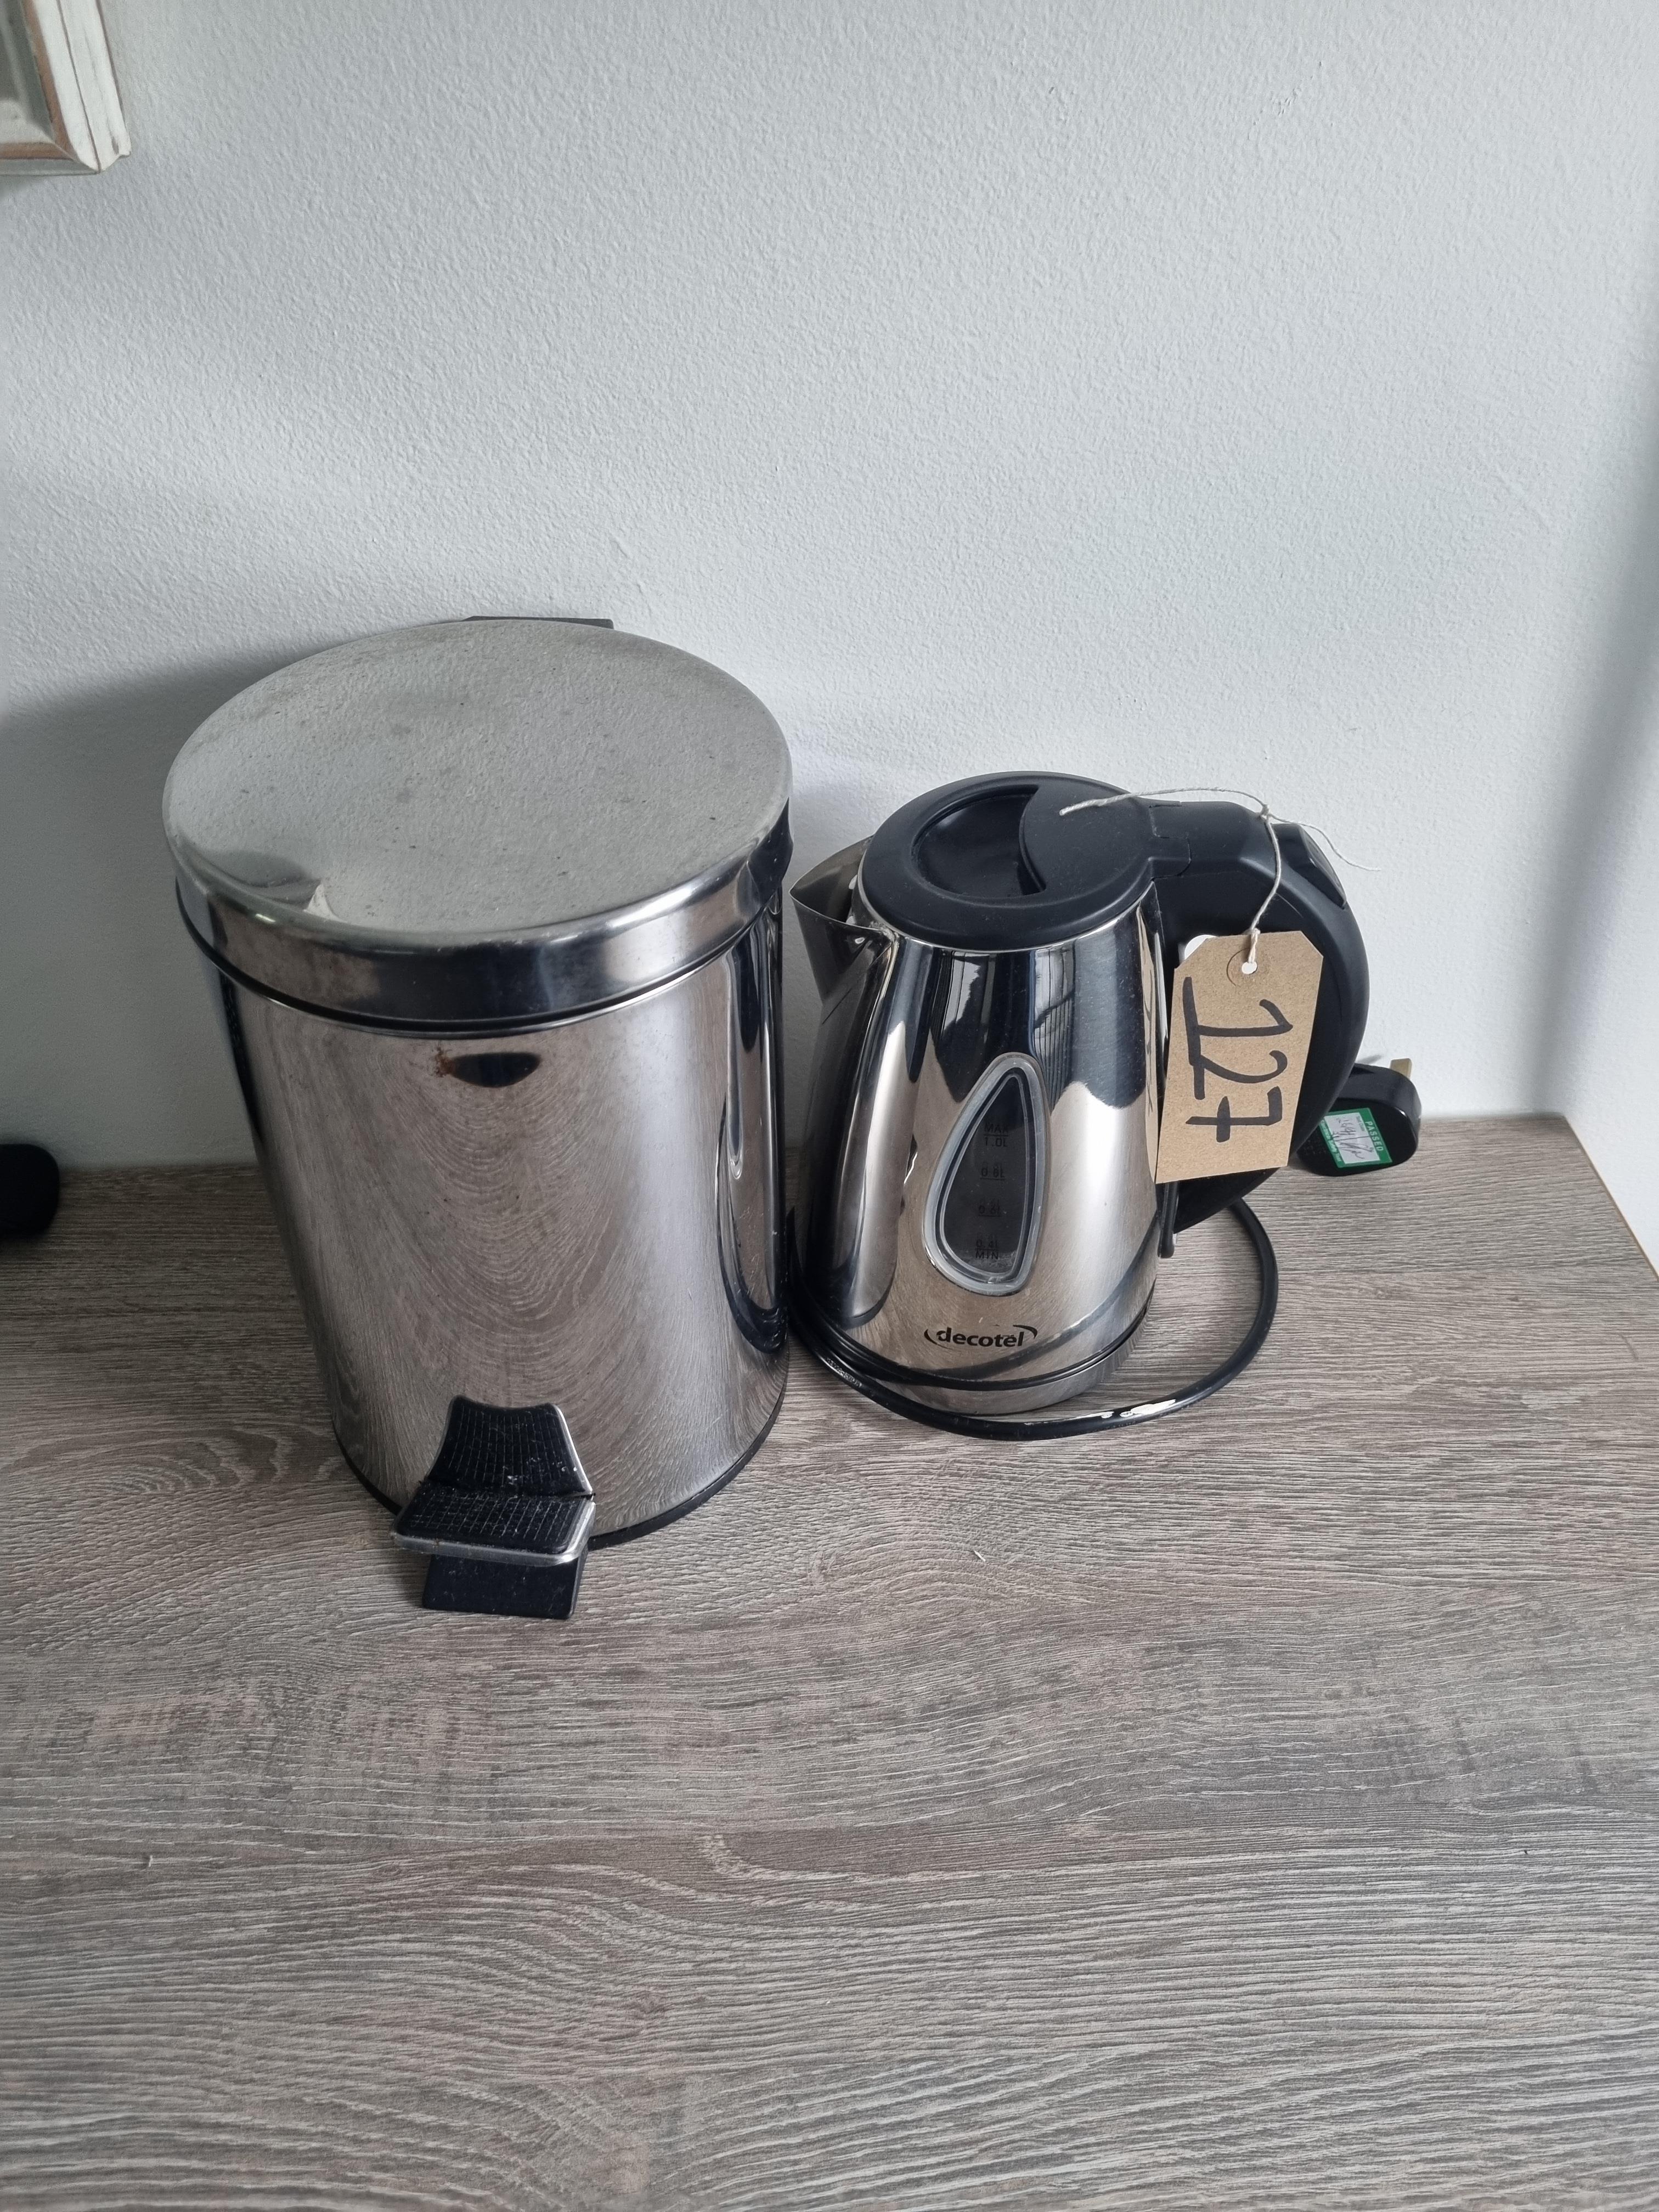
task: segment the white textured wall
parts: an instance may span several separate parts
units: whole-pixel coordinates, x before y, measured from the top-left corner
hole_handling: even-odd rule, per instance
[[[1650,720],[1644,726],[1650,742],[1632,768],[1627,805],[1606,856],[1615,866],[1607,878],[1611,895],[1587,932],[1589,963],[1579,1018],[1571,1030],[1578,1046],[1560,1093],[1571,1121],[1615,1200],[1651,1258],[1659,1265],[1659,732]]]
[[[243,1149],[236,1103],[172,905],[155,811],[167,762],[195,720],[242,681],[302,652],[369,629],[480,610],[596,612],[702,653],[746,679],[776,711],[796,750],[803,860],[867,828],[899,797],[966,769],[1038,762],[1144,784],[1244,783],[1321,824],[1376,872],[1349,877],[1374,957],[1376,1044],[1414,1055],[1431,1111],[1519,1109],[1567,1095],[1559,997],[1588,1008],[1605,983],[1571,899],[1571,860],[1656,872],[1651,838],[1608,845],[1597,794],[1642,787],[1635,684],[1615,680],[1654,485],[1659,13],[1648,0],[924,4],[502,0],[106,0],[137,151],[105,179],[33,181],[3,194],[5,734],[0,747],[0,1125],[83,1160],[197,1158]],[[1630,1115],[1586,1118],[1612,1181]],[[1586,1014],[1578,1059],[1608,1044]]]

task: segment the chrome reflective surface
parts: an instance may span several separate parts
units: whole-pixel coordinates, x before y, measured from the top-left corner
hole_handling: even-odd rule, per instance
[[[861,845],[834,856],[797,884],[793,895],[823,1000],[796,1205],[798,1290],[844,1358],[927,1404],[1012,1412],[1054,1402],[1094,1382],[1121,1353],[1151,1298],[1158,1260],[1158,1079],[1164,1030],[1159,950],[1139,906],[1108,927],[1057,947],[980,957],[924,945],[889,930],[862,902],[857,880]]]
[[[430,624],[350,641],[276,671],[224,703],[183,746],[167,778],[162,811],[186,920],[204,950],[254,987],[296,1004],[380,1025],[501,1030],[612,1003],[683,974],[734,940],[778,896],[789,857],[790,757],[777,724],[755,696],[721,670],[659,642],[602,628],[529,618]]]
[[[603,1012],[495,1042],[475,1034],[405,1036],[330,1019],[278,1002],[209,967],[262,1164],[317,1351],[329,1407],[344,1450],[366,1479],[394,1504],[406,1502],[433,1466],[455,1397],[504,1407],[558,1406],[593,1490],[599,1540],[690,1505],[738,1468],[770,1425],[785,1381],[776,1024],[780,919],[775,903],[723,953],[666,985]]]
[[[386,1028],[451,1029],[501,1034],[537,1025],[562,1012],[605,1007],[695,965],[745,927],[777,896],[792,848],[787,806],[764,838],[745,855],[621,915],[585,918],[537,932],[468,944],[410,944],[366,933],[349,945],[307,918],[304,907],[317,888],[309,877],[254,888],[214,878],[210,864],[198,857],[179,864],[178,892],[181,910],[201,949],[240,975],[294,1002]]]

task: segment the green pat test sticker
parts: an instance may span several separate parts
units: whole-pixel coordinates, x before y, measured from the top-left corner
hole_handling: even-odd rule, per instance
[[[1341,1171],[1392,1165],[1393,1160],[1370,1108],[1362,1107],[1328,1113],[1320,1123],[1320,1131],[1336,1168]]]

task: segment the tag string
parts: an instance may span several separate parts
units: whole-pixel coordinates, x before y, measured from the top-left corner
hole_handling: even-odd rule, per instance
[[[1277,818],[1260,795],[1231,787],[1206,786],[1121,793],[1076,801],[1059,810],[1061,818],[1079,812],[1103,809],[1133,799],[1224,797],[1247,800],[1255,810],[1267,834],[1273,857],[1273,882],[1247,928],[1249,941],[1240,972],[1248,976],[1256,973],[1262,921],[1282,888],[1284,873],[1282,849],[1276,826]],[[1340,854],[1326,833],[1304,823],[1304,828],[1319,838],[1346,866],[1364,866]]]

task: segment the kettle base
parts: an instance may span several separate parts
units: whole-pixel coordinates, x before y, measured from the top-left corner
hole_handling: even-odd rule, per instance
[[[1249,1240],[1258,1267],[1260,1291],[1255,1311],[1246,1333],[1224,1361],[1184,1389],[1154,1400],[1045,1419],[992,1410],[997,1394],[983,1386],[953,1392],[957,1405],[929,1403],[914,1372],[860,1356],[857,1363],[847,1358],[825,1332],[796,1285],[791,1297],[791,1317],[810,1351],[830,1373],[889,1411],[950,1432],[998,1441],[1037,1441],[1069,1437],[1135,1425],[1194,1407],[1231,1382],[1254,1359],[1270,1331],[1277,1306],[1279,1271],[1271,1239],[1253,1209],[1240,1196],[1227,1202]],[[1091,1381],[1123,1357],[1147,1311],[1145,1306],[1128,1332],[1093,1363]],[[1067,1388],[1067,1396],[1085,1386],[1079,1382]]]
[[[850,1343],[828,1326],[799,1291],[791,1300],[791,1318],[804,1342],[821,1364],[856,1387],[872,1384],[869,1395],[904,1401],[924,1420],[932,1413],[1011,1415],[1041,1410],[1079,1395],[1109,1378],[1127,1358],[1150,1309],[1150,1298],[1115,1341],[1071,1367],[1025,1379],[948,1382],[888,1361]]]

